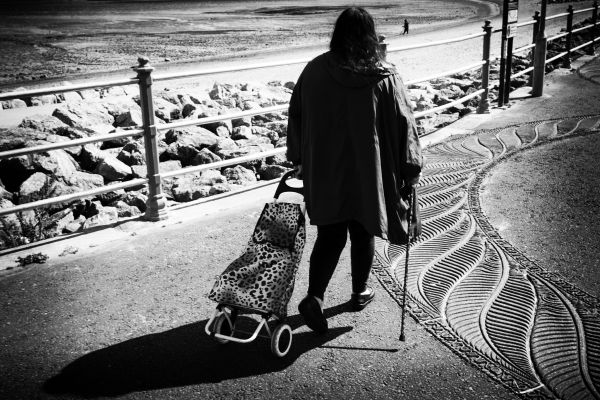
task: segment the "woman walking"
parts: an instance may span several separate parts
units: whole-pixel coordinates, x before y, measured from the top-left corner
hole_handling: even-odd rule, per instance
[[[421,150],[414,118],[404,86],[395,68],[383,61],[372,17],[365,9],[352,7],[345,10],[337,19],[330,43],[330,50],[309,62],[298,79],[290,102],[287,141],[287,158],[300,168],[304,184],[304,195],[308,214],[312,225],[317,225],[317,237],[310,259],[308,295],[299,303],[299,310],[309,328],[320,333],[328,331],[327,321],[323,314],[323,302],[325,293],[349,234],[351,242],[352,305],[355,310],[361,310],[374,299],[374,291],[367,284],[374,256],[374,235],[398,244],[406,242],[407,228],[406,216],[408,205],[401,195],[417,183],[422,166]]]

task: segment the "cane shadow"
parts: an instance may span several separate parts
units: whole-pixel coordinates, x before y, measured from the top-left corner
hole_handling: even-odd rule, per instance
[[[294,333],[292,346],[288,354],[283,358],[276,358],[270,351],[270,340],[259,338],[248,344],[229,343],[221,346],[204,332],[207,319],[159,333],[146,335],[119,343],[87,354],[69,364],[61,370],[59,374],[46,381],[43,386],[44,392],[55,395],[70,394],[86,398],[103,397],[114,397],[133,392],[218,382],[239,378],[260,375],[283,370],[293,364],[301,355],[330,341],[352,330],[352,327],[339,327],[330,329],[326,334],[318,335],[310,331]],[[328,317],[347,311],[347,303],[326,309],[324,314]],[[290,317],[285,321],[294,329],[303,325],[302,318],[298,315]]]

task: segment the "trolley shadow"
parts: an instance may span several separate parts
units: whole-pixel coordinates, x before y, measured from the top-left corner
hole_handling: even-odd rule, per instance
[[[122,342],[87,354],[69,364],[58,374],[45,382],[43,389],[48,394],[72,394],[88,398],[106,396],[118,396],[133,392],[218,382],[233,379],[270,373],[284,370],[295,362],[303,353],[320,346],[352,330],[352,327],[331,328],[326,335],[317,335],[312,332],[303,332],[294,334],[294,345],[285,358],[275,358],[268,350],[268,340],[258,340],[250,344],[242,345],[231,343],[222,346],[203,332],[208,319],[163,332],[147,335]],[[350,310],[348,302],[325,310],[325,315],[330,317]],[[302,325],[301,317],[296,315],[287,319],[287,323],[294,329]]]

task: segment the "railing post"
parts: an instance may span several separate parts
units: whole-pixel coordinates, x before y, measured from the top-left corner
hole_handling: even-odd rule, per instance
[[[483,59],[484,63],[481,69],[481,81],[482,89],[484,89],[484,93],[482,95],[477,109],[477,113],[481,114],[485,113],[489,113],[489,83],[490,61],[490,48],[492,32],[491,20],[486,20],[484,26],[482,27],[485,33],[483,40]]]
[[[563,68],[571,68],[571,56],[572,40],[573,18],[574,13],[573,6],[569,4],[567,11],[568,11],[567,24],[566,48],[567,53],[563,61]]]
[[[594,9],[592,13],[592,20],[593,28],[591,29],[592,35],[592,42],[590,46],[588,47],[587,52],[588,55],[594,55],[595,49],[596,36],[598,35],[598,29],[597,25],[598,21],[598,3],[596,0],[593,5]]]
[[[545,76],[545,70],[547,47],[547,39],[545,35],[545,26],[546,16],[547,0],[542,0],[541,10],[538,30],[538,34],[536,36],[536,41],[534,61],[534,68],[532,88],[531,93],[533,97],[537,97],[542,96]]]
[[[387,43],[385,42],[386,36],[384,35],[380,35],[378,36],[379,46],[379,50],[382,60],[386,60],[387,56]]]
[[[152,81],[151,72],[155,69],[148,64],[149,60],[145,57],[140,57],[138,60],[139,65],[133,68],[139,80],[140,104],[143,121],[145,151],[147,167],[148,187],[149,193],[147,203],[147,207],[144,218],[151,221],[159,221],[167,218],[166,200],[162,192],[161,178],[159,172],[159,160],[157,140],[157,131],[155,123],[154,111],[152,95]]]
[[[533,18],[535,21],[534,25],[533,23],[532,41],[531,43],[535,44],[537,39],[538,30],[539,30],[540,13],[539,11],[535,11]],[[534,67],[535,54],[535,50],[531,50],[531,62],[530,67]],[[534,72],[532,71],[529,75],[529,86],[532,86],[533,82],[533,80]]]

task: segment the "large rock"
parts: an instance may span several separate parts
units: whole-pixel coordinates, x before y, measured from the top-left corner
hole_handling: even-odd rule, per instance
[[[21,128],[30,129],[39,132],[47,133],[53,135],[57,135],[71,139],[78,139],[90,136],[94,131],[74,128],[67,125],[57,118],[49,115],[34,115],[23,119],[19,126]],[[48,140],[47,136],[44,140]]]
[[[13,193],[9,191],[3,186],[0,185],[0,199],[2,199],[12,201],[13,199]]]
[[[287,158],[285,154],[279,154],[274,156],[268,157],[265,162],[269,165],[276,165],[283,166],[289,169],[290,169],[294,166],[293,165]]]
[[[207,91],[199,88],[189,88],[179,93],[179,96],[187,96],[195,104],[204,104],[208,101],[211,100],[209,95]]]
[[[49,135],[48,133],[42,132],[29,128],[17,127],[18,128],[0,129],[0,151],[7,151],[26,147],[35,144],[34,141],[46,140]]]
[[[30,129],[41,132],[47,132],[53,134],[61,135],[70,128],[70,127],[63,122],[57,118],[52,116],[46,115],[32,115],[24,118],[18,126],[18,127],[23,128]]]
[[[278,133],[265,127],[259,126],[255,126],[253,127],[252,128],[252,133],[253,135],[265,137],[269,139],[271,143],[275,145],[279,139],[280,137]]]
[[[192,164],[192,162],[199,153],[200,150],[192,145],[178,142],[174,142],[169,145],[165,153],[168,158],[172,160],[179,160],[183,166],[187,166]]]
[[[258,170],[259,175],[262,180],[270,180],[279,178],[288,171],[288,168],[278,165],[264,165]]]
[[[229,183],[244,186],[251,185],[257,182],[256,174],[253,171],[238,165],[232,168],[228,168],[224,170],[223,174],[226,178]]]
[[[157,98],[167,101],[179,107],[181,104],[178,94],[175,92],[165,89],[165,90],[157,92],[154,97]]]
[[[67,178],[80,169],[76,161],[66,152],[60,149],[47,152],[38,153],[31,155],[32,162],[36,170],[43,172],[49,175],[53,175],[54,177]]]
[[[135,206],[132,206],[128,204],[123,201],[117,201],[114,206],[116,207],[118,215],[119,218],[123,218],[137,216],[142,214],[140,210]]]
[[[223,100],[231,98],[234,89],[233,85],[225,84],[215,83],[212,88],[209,92],[209,97],[213,100]]]
[[[235,140],[236,144],[240,147],[244,147],[248,146],[257,145],[261,147],[264,147],[263,150],[264,151],[268,149],[272,149],[273,147],[269,138],[262,136],[252,136],[248,139],[241,139]]]
[[[197,108],[196,102],[195,104],[188,95],[183,94],[179,94],[178,97],[180,102],[182,106],[182,114],[183,118],[185,118],[189,117],[194,114]]]
[[[82,229],[84,222],[85,224],[86,218],[83,216],[79,216],[79,217],[75,219],[64,227],[63,232],[66,233],[74,233],[79,231]]]
[[[252,129],[248,126],[242,125],[234,128],[231,137],[233,140],[246,139],[251,139],[254,137],[252,133]]]
[[[0,217],[0,242],[4,241],[8,241],[10,235],[16,236],[20,236],[22,233],[21,225],[17,215],[13,213]],[[0,198],[0,209],[6,209],[14,207],[15,205],[13,202],[7,199]],[[6,236],[2,237],[4,233]],[[0,249],[2,244],[0,243]]]
[[[202,185],[213,185],[218,184],[227,183],[226,177],[222,175],[219,171],[211,169],[200,172],[200,173],[196,175],[191,175]]]
[[[113,129],[114,118],[108,112],[105,108],[98,104],[94,103],[79,102],[77,103],[63,105],[54,110],[52,115],[71,127],[84,130],[88,129],[103,134],[107,133]]]
[[[53,180],[50,176],[40,172],[36,172],[21,184],[18,195],[20,205],[21,204],[40,200],[51,196]]]
[[[175,178],[171,190],[172,195],[175,200],[181,202],[186,202],[211,195],[211,188],[216,185],[220,185],[218,191],[220,192],[229,190],[225,177],[215,170],[207,170],[197,174],[189,174]]]
[[[130,141],[121,149],[117,157],[117,159],[129,166],[138,165],[144,165],[146,162],[144,145],[140,142],[134,141]]]
[[[285,121],[276,121],[265,123],[264,126],[265,127],[270,130],[275,131],[280,137],[284,137],[287,136],[287,124],[288,126],[287,120]]]
[[[26,102],[20,99],[14,99],[10,100],[7,100],[2,102],[2,109],[7,109],[26,108],[27,106]]]
[[[155,97],[154,102],[155,116],[166,122],[170,122],[172,120],[181,118],[181,109],[176,105],[164,99]]]
[[[121,97],[119,98],[114,98],[109,102],[100,103],[105,109],[114,119],[113,125],[119,127],[123,127],[142,126],[143,124],[142,116],[140,107],[131,99],[127,97]]]
[[[222,160],[219,156],[210,151],[209,149],[205,148],[200,151],[194,158],[191,163],[191,165],[196,165],[207,164],[217,162]]]
[[[206,147],[211,147],[217,145],[218,137],[214,133],[200,126],[192,126],[189,127],[168,130],[165,136],[165,143],[170,144],[175,142],[192,146],[199,150]]]
[[[235,141],[229,138],[219,138],[216,144],[212,149],[213,152],[222,158],[223,158],[222,152],[225,151],[230,151],[237,150],[238,146]]]
[[[106,153],[99,149],[96,145],[92,144],[88,144],[83,146],[80,153],[80,157],[79,161],[82,168],[88,171],[94,171],[100,162],[106,157]]]
[[[141,212],[145,212],[146,208],[146,203],[148,199],[147,196],[142,193],[138,192],[128,192],[123,199],[124,202],[129,205],[138,208]]]
[[[77,92],[64,92],[58,95],[58,96],[62,101],[70,103],[76,103],[81,101],[82,99],[81,95]]]
[[[100,194],[96,196],[99,200],[103,206],[110,206],[114,203],[121,200],[125,197],[126,193],[124,189],[120,189],[118,190]]]
[[[106,156],[97,166],[95,172],[98,174],[103,176],[107,181],[125,180],[133,174],[131,167],[120,161],[116,157]]]
[[[56,95],[43,95],[41,96],[35,96],[30,99],[31,103],[31,106],[40,106],[44,105],[55,104],[59,102],[59,100]]]
[[[171,161],[167,161],[159,163],[159,168],[162,173],[166,172],[170,172],[182,169],[182,165],[180,161],[176,160],[169,160]]]
[[[201,198],[209,196],[210,192],[211,186],[205,185],[199,185],[195,184],[193,180],[188,179],[178,181],[173,187],[172,190],[172,194],[175,201],[182,202],[187,202],[195,200]]]
[[[118,220],[118,210],[114,207],[103,207],[99,212],[99,213],[87,219],[83,225],[84,230],[100,226],[116,223]]]
[[[285,104],[289,102],[291,97],[291,90],[280,85],[276,86],[270,85],[257,88],[254,90],[259,100],[263,105],[274,104]]]

